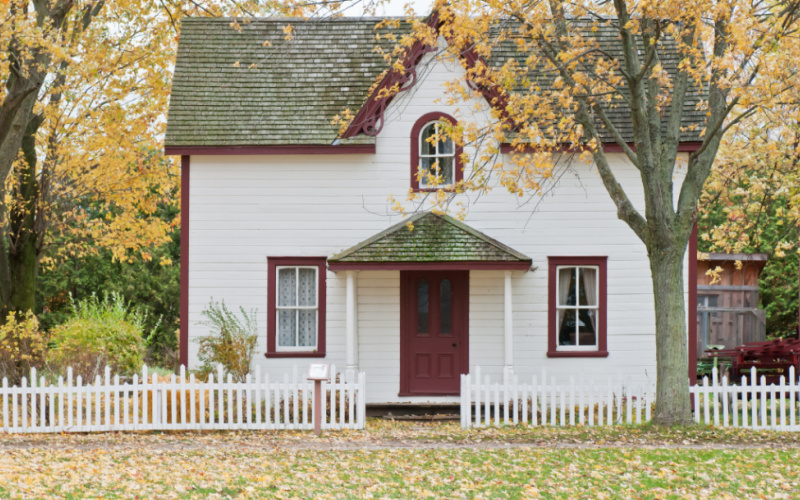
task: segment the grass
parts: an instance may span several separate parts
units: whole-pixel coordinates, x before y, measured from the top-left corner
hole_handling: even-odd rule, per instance
[[[757,498],[796,498],[800,487],[800,440],[793,434],[769,432],[722,431],[701,427],[662,430],[651,426],[586,429],[511,428],[463,430],[452,424],[402,424],[371,420],[366,431],[329,432],[318,438],[306,432],[240,432],[26,436],[0,436],[0,497],[64,498],[242,498],[261,497],[294,498]]]

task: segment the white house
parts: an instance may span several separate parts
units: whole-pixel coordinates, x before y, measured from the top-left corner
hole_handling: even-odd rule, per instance
[[[381,99],[372,85],[387,65],[375,51],[375,18],[294,21],[295,37],[287,41],[283,31],[287,20],[255,20],[232,30],[230,19],[184,19],[168,118],[165,153],[182,157],[181,360],[196,367],[197,337],[208,333],[197,323],[212,297],[234,307],[256,308],[259,328],[259,353],[253,361],[265,372],[278,374],[320,358],[343,368],[366,371],[368,403],[455,401],[459,392],[459,376],[479,364],[485,373],[499,376],[509,371],[524,377],[545,368],[556,376],[613,374],[655,380],[655,358],[653,292],[645,247],[620,219],[592,163],[564,163],[558,184],[546,196],[520,199],[499,187],[484,195],[457,195],[467,208],[463,222],[419,210],[410,218],[414,230],[390,208],[389,196],[403,200],[410,189],[425,190],[415,175],[419,165],[439,164],[446,182],[470,175],[470,165],[461,165],[453,143],[425,141],[442,120],[489,120],[487,100],[448,105],[443,85],[464,71],[459,60],[438,60],[429,48],[418,46],[410,50],[406,72],[389,72],[379,87],[398,83],[403,90],[391,99]],[[638,207],[644,205],[638,171],[609,145],[614,171]],[[330,121],[347,107],[357,116],[343,135]],[[681,151],[689,151],[698,144],[688,138]]]

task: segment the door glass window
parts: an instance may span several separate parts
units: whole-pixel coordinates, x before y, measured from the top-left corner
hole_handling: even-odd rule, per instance
[[[418,333],[428,334],[428,329],[429,303],[428,297],[429,293],[429,286],[427,280],[421,279],[418,284],[418,294],[417,298],[418,302]]]

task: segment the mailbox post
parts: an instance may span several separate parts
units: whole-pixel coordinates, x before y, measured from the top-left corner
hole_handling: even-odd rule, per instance
[[[310,363],[308,369],[307,380],[314,380],[314,408],[313,412],[314,426],[314,432],[318,437],[321,433],[322,408],[321,407],[322,390],[321,383],[330,379],[330,365],[325,363]]]

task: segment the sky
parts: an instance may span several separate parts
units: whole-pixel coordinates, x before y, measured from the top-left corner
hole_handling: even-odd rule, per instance
[[[385,4],[378,8],[377,15],[382,16],[405,16],[405,6],[411,3],[417,15],[428,15],[434,0],[389,0]],[[358,16],[363,14],[363,5],[360,1],[352,10],[348,10],[348,15]]]

